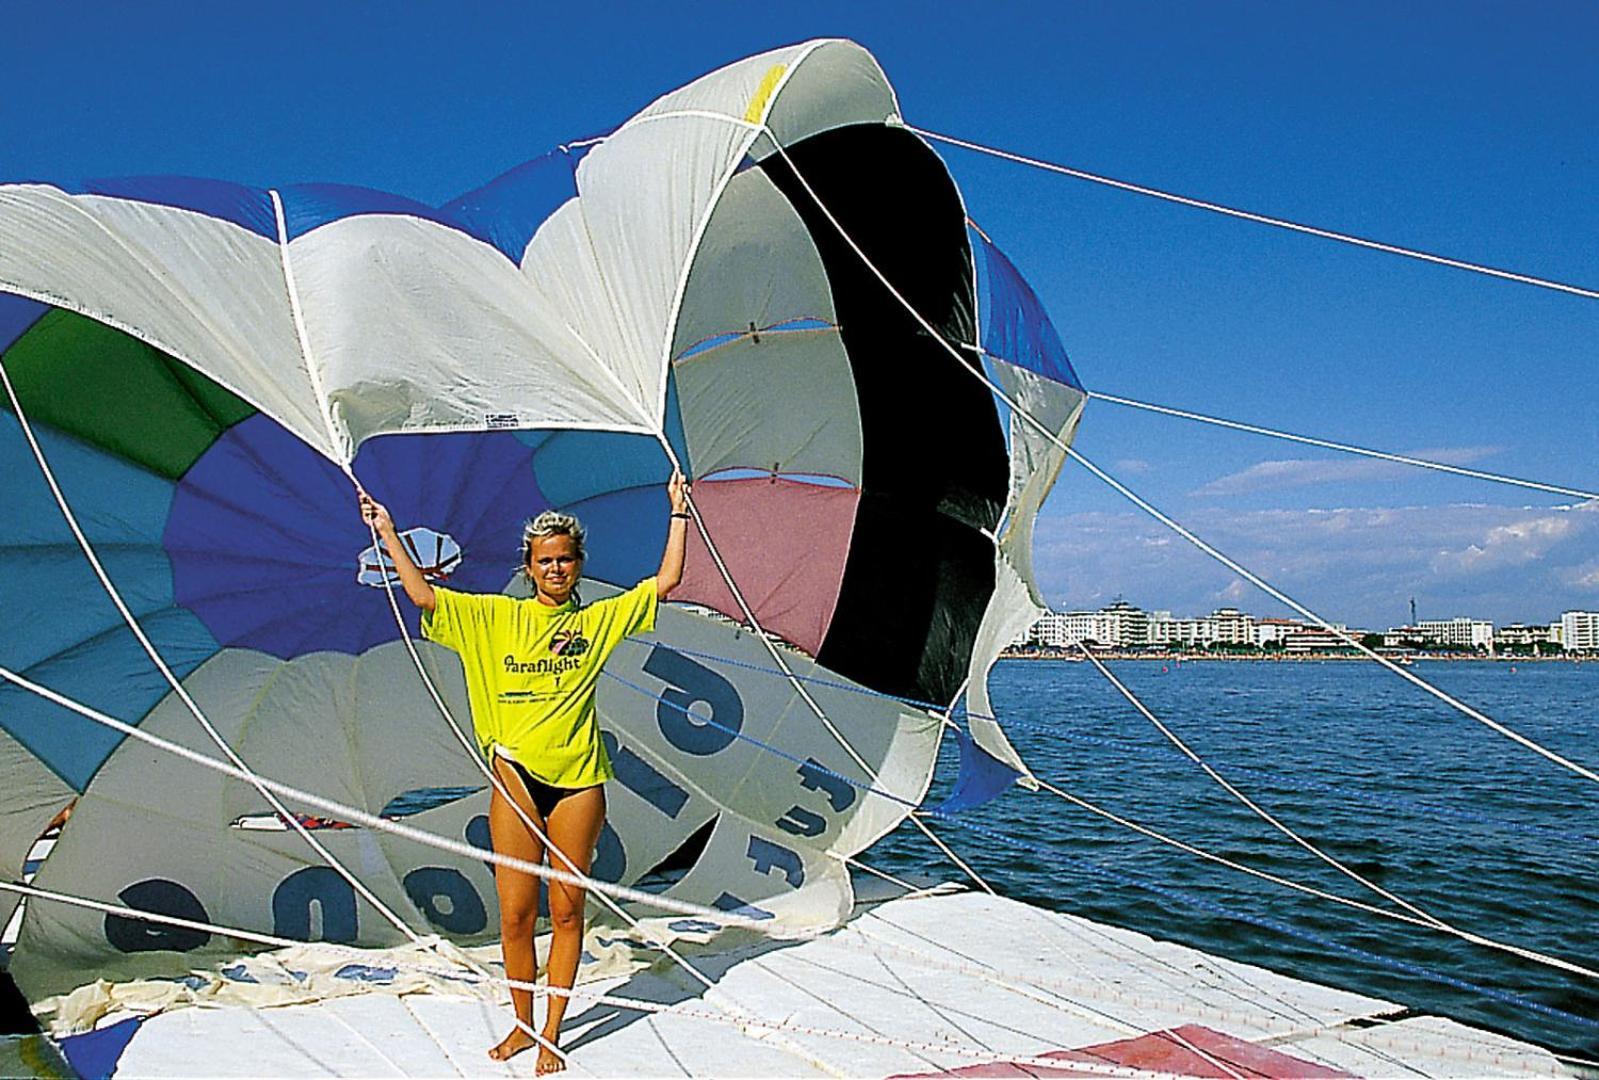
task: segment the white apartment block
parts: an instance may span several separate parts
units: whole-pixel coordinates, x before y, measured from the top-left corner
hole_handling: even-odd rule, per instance
[[[1344,624],[1331,624],[1339,633],[1316,626],[1301,626],[1283,639],[1284,652],[1288,654],[1318,653],[1342,649],[1350,649],[1354,647],[1347,638],[1352,637],[1358,641],[1361,636],[1359,632],[1350,633]]]
[[[1491,650],[1493,645],[1494,628],[1491,622],[1466,618],[1454,618],[1447,620],[1419,620],[1415,628],[1421,632],[1422,639],[1440,644]]]
[[[1296,620],[1277,618],[1262,618],[1254,621],[1252,639],[1254,644],[1263,648],[1269,644],[1281,644],[1292,634],[1303,628],[1305,624]]]
[[[1561,634],[1561,641],[1566,651],[1599,651],[1599,612],[1581,611],[1569,611],[1562,614],[1560,622]]]
[[[1255,619],[1233,608],[1219,608],[1209,618],[1215,626],[1216,641],[1226,644],[1253,644]]]
[[[1118,601],[1098,611],[1051,612],[1042,617],[1030,631],[1029,640],[1041,646],[1063,648],[1074,646],[1083,641],[1091,641],[1102,646],[1127,647],[1149,644],[1150,621],[1148,613],[1123,601]]]
[[[1496,628],[1493,640],[1496,649],[1517,646],[1524,647],[1559,641],[1560,635],[1558,628],[1560,624],[1548,625],[1543,624],[1529,625],[1516,623]]]

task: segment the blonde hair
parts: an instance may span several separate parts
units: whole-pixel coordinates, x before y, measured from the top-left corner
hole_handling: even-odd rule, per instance
[[[586,557],[585,546],[586,531],[577,517],[554,510],[547,510],[524,523],[522,538],[520,569],[526,574],[527,568],[531,561],[534,540],[561,535],[570,537],[574,544],[576,557],[581,561]]]

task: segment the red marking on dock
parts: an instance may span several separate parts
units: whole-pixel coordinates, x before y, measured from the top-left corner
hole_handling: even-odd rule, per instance
[[[1294,1078],[1333,1078],[1353,1076],[1340,1070],[1317,1064],[1198,1025],[1187,1025],[1168,1031],[1156,1032],[1130,1039],[1035,1055],[1036,1058],[1105,1064],[1158,1073],[1224,1079],[1234,1074],[1265,1080],[1290,1080]],[[914,1080],[921,1077],[946,1076],[975,1077],[1051,1077],[1083,1074],[1077,1070],[1011,1062],[1001,1062],[957,1068],[940,1073],[903,1074],[890,1080]],[[1217,1065],[1223,1063],[1232,1074]]]

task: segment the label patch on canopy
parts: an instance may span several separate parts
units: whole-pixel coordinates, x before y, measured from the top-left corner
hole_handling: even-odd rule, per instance
[[[459,565],[462,558],[461,546],[449,535],[424,527],[416,527],[401,533],[400,538],[412,560],[429,581],[440,582],[446,581]],[[358,580],[362,584],[380,588],[400,582],[392,560],[380,546],[370,546],[360,554]]]

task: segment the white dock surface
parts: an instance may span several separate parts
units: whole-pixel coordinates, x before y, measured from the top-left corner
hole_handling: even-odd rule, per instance
[[[1382,1021],[1403,1011],[1396,1005],[1271,973],[1126,931],[977,893],[904,898],[867,908],[846,927],[824,939],[696,960],[717,984],[708,994],[678,971],[663,967],[586,988],[669,1004],[670,1013],[648,1015],[575,999],[562,1038],[577,1077],[893,1076],[985,1066],[979,1075],[1028,1075],[996,1062],[1138,1038],[1141,1034],[1192,1025],[1267,1048],[1311,1066],[1359,1076],[1569,1076],[1552,1055],[1542,1049],[1431,1016]],[[276,1009],[184,1008],[148,1019],[122,1055],[115,1076],[532,1076],[536,1057],[531,1051],[504,1065],[489,1061],[485,1052],[510,1029],[509,1008],[443,995],[374,993]],[[696,1014],[739,1014],[783,1028],[754,1036]],[[1218,1051],[1221,1067],[1197,1070],[1212,1075],[1290,1075],[1228,1064]],[[1130,1074],[1107,1059],[1095,1071]]]

